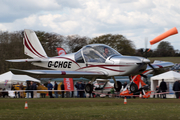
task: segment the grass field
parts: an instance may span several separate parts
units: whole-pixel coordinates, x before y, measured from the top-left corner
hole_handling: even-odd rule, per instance
[[[149,120],[176,120],[180,119],[180,99],[127,99],[127,104],[124,104],[124,101],[121,97],[120,99],[116,98],[59,98],[53,98],[24,99],[16,99],[4,98],[6,99],[0,98],[0,120],[25,120],[23,119],[30,120],[60,120],[58,119],[65,120],[120,120],[118,119],[127,120],[142,120],[140,119]],[[25,101],[27,101],[28,105],[28,109],[24,109]]]
[[[152,57],[147,59],[151,59],[150,60],[152,63],[154,60],[167,61],[175,63],[180,63],[180,57]]]

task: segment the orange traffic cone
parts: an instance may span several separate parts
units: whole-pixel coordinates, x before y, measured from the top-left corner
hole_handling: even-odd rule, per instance
[[[142,99],[142,92],[140,90],[140,93],[139,98]]]
[[[124,100],[124,104],[127,104],[127,101],[125,96]]]
[[[28,105],[26,100],[25,104],[25,108],[23,109],[28,109]]]

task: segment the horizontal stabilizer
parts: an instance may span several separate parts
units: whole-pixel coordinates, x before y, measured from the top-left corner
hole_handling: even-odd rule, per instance
[[[70,78],[74,77],[72,78],[81,77],[93,77],[91,76],[96,77],[94,76],[101,77],[107,77],[107,75],[105,73],[101,72],[84,71],[68,71],[52,70],[24,70],[14,69],[10,69],[10,71],[14,74],[19,74],[23,75],[21,74],[31,75],[29,76],[34,75],[38,75],[38,77],[56,78]]]
[[[40,59],[14,59],[12,60],[7,60],[5,61],[12,62],[42,62],[42,60]]]

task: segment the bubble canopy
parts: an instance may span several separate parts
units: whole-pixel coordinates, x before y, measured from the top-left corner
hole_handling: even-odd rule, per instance
[[[76,54],[75,59],[77,58],[78,52],[81,52],[79,53],[80,56],[80,53],[81,53],[84,60],[83,61],[89,62],[93,62],[104,63],[108,57],[115,55],[121,55],[121,54],[117,52],[117,51],[110,47],[106,45],[102,44],[92,44],[85,46],[80,50],[77,52],[77,56]]]

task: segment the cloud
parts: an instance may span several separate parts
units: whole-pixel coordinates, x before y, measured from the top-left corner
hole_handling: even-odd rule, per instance
[[[150,1],[144,0],[111,0],[113,1],[105,0],[90,0],[86,1],[82,0],[46,0],[41,1],[33,0],[17,0],[15,1],[1,1],[0,4],[1,9],[4,9],[0,13],[0,26],[1,30],[6,30],[13,31],[26,29],[39,30],[49,32],[53,32],[64,35],[78,34],[83,36],[94,37],[105,34],[120,34],[124,35],[127,39],[132,40],[135,44],[136,48],[140,48],[145,46],[143,42],[145,38],[152,39],[166,31],[174,27],[180,28],[180,21],[179,23],[180,15],[180,6],[179,8],[180,1],[175,0],[169,1],[170,0],[158,1],[154,0]],[[178,37],[171,36],[172,37],[165,40],[172,40],[172,45],[177,48]]]
[[[41,15],[46,13],[50,13],[56,11],[61,12],[59,11],[63,11],[64,8],[75,8],[82,7],[77,0],[73,0],[73,2],[69,0],[60,0],[62,1],[56,0],[39,0],[41,1],[35,0],[20,0],[12,1],[8,0],[6,1],[0,1],[0,7],[1,9],[0,14],[1,14],[0,18],[0,22],[4,22],[5,23],[9,22],[13,22],[14,20],[22,18],[27,17],[33,14],[39,14]]]

